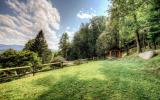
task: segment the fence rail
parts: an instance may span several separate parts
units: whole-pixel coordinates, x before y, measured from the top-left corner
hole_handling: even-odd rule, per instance
[[[30,68],[32,66],[25,66],[21,67],[17,67],[11,68],[0,69],[0,71],[5,71],[12,70],[21,69]]]
[[[4,71],[13,70],[20,69],[31,68],[33,66],[24,66],[20,67],[8,68],[0,69],[0,71]],[[42,64],[39,66],[45,66],[50,65],[61,64],[63,62],[58,62],[54,63]]]
[[[23,66],[21,67],[8,68],[0,69],[0,83],[1,83],[13,80],[13,79],[22,78],[20,77],[30,74],[32,74],[34,77],[35,73],[41,72],[46,70],[38,69],[38,70],[33,66]],[[76,61],[80,61],[82,64],[82,62],[85,63],[89,61],[87,60],[95,60],[95,56],[94,58],[83,59],[79,59],[74,61],[72,61],[58,62],[45,64],[41,64],[38,66],[42,66],[40,67],[45,68],[44,66],[49,66],[49,70],[48,68],[46,71],[55,69],[56,68],[62,68],[67,65],[75,65],[74,62]],[[17,74],[18,71],[19,71],[21,72]],[[57,64],[59,67],[56,67]]]
[[[61,62],[55,62],[57,63],[53,63],[43,64],[39,65],[40,69],[40,70],[36,68],[33,66],[26,66],[18,67],[10,68],[0,69],[0,83],[11,81],[11,80],[21,78],[21,77],[26,75],[31,74],[34,76],[36,72],[37,73],[43,71],[40,66],[43,66],[42,68],[44,68],[44,66],[52,66],[57,65],[59,64],[61,68],[63,65],[63,63]],[[54,67],[49,67],[51,68],[47,70],[50,70],[56,68]]]

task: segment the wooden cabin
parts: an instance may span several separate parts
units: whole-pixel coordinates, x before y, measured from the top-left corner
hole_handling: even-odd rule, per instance
[[[109,52],[108,57],[113,58],[122,58],[122,50],[118,48],[113,48],[109,50]]]

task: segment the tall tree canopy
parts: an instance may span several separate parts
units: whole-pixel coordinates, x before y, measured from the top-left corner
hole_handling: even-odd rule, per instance
[[[107,51],[112,48],[117,48],[122,50],[122,51],[126,50],[127,55],[130,48],[137,48],[137,53],[139,53],[149,48],[150,49],[156,49],[160,44],[160,1],[158,0],[109,0],[111,1],[111,5],[108,11],[109,12],[107,16],[97,16],[92,18],[89,23],[83,24],[80,27],[79,31],[76,32],[72,42],[71,43],[68,50],[69,52],[69,57],[74,59],[83,58],[89,58],[97,56],[104,56]]]
[[[75,58],[89,58],[97,56],[96,49],[96,42],[100,34],[105,30],[106,26],[106,17],[102,16],[96,16],[98,17],[93,17],[90,21],[89,23],[85,24],[82,23],[82,24],[78,32],[76,32],[72,42],[74,43],[72,43],[73,45],[73,49],[77,52],[74,52],[75,56]]]
[[[149,33],[148,31],[148,36],[151,41],[153,46],[154,46],[154,49],[158,48],[156,46],[158,41],[157,41],[160,37],[160,0],[152,0],[150,5],[148,6],[150,7],[149,12],[148,21],[149,25],[148,29]]]

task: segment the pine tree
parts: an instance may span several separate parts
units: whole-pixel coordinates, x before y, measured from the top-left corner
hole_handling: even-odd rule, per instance
[[[34,52],[38,54],[38,56],[42,59],[42,63],[46,63],[50,61],[52,57],[51,58],[52,54],[51,50],[48,49],[48,46],[46,41],[44,35],[43,31],[41,30],[38,34],[35,39],[31,40],[29,40],[27,44],[25,46],[24,50],[29,50]]]
[[[35,39],[34,46],[34,50],[33,51],[38,53],[39,57],[42,57],[45,50],[48,49],[48,46],[46,41],[44,35],[43,31],[41,30],[38,34]]]
[[[65,58],[67,58],[67,53],[69,46],[69,38],[67,33],[64,33],[61,38],[59,44],[60,46],[59,47],[61,51],[62,56]]]

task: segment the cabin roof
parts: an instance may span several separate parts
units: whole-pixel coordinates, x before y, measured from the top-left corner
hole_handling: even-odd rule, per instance
[[[112,47],[112,48],[108,50],[112,51],[117,51],[122,50],[118,47]]]

